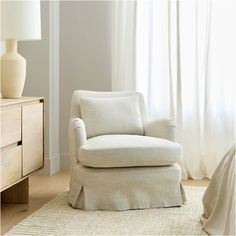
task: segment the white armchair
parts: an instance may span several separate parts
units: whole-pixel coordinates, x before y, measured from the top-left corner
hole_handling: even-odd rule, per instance
[[[158,119],[150,121],[147,121],[144,125],[145,136],[147,136],[159,138],[166,139],[172,141],[176,140],[175,139],[176,124],[171,120],[169,119],[165,119],[161,118],[163,119]]]
[[[137,92],[109,92],[75,91],[72,97],[71,118],[69,127],[70,145],[71,173],[69,200],[71,207],[88,210],[119,210],[161,207],[179,206],[186,200],[183,188],[181,182],[181,169],[179,165],[182,157],[182,146],[174,142],[175,134],[175,126],[171,120],[165,119],[160,119],[153,121],[148,121],[146,117],[146,110],[143,98],[141,94]]]

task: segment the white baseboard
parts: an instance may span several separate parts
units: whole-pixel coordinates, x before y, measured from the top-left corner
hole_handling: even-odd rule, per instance
[[[54,157],[53,157],[49,159],[50,158],[45,158],[44,167],[43,169],[38,171],[36,174],[37,175],[47,175],[51,176],[61,170],[60,165],[60,156],[56,156]]]

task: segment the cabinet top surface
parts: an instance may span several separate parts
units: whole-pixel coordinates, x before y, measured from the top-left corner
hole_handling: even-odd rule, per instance
[[[45,99],[42,97],[20,97],[22,98],[14,99],[9,99],[1,98],[0,101],[0,107],[2,107],[11,105],[24,103],[29,102],[41,100]]]

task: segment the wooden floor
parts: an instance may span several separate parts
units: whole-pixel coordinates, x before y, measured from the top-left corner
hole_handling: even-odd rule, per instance
[[[65,172],[61,172],[51,176],[30,176],[30,191],[29,204],[1,204],[1,234],[3,234],[8,231],[8,230],[28,216],[32,214],[33,212],[37,210],[49,201],[59,193],[63,191],[68,188],[69,180],[69,173]],[[205,179],[203,180],[191,180],[183,181],[185,186],[206,186],[209,181]]]
[[[15,225],[34,212],[40,208],[53,198],[59,193],[64,191],[68,188],[69,184],[69,172],[61,172],[51,176],[31,176],[29,184],[29,204],[1,204],[1,234],[6,232]]]

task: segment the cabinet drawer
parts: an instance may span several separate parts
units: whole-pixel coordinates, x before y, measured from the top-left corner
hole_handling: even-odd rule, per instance
[[[0,143],[1,141],[1,147],[3,147],[20,141],[21,139],[21,107],[17,107],[13,108],[10,108],[5,110],[1,110],[1,121],[0,119],[1,125],[1,129],[0,134],[1,132],[1,138]]]
[[[0,187],[2,189],[13,183],[18,180],[21,179],[21,146],[16,146],[3,151],[1,151],[0,164],[1,172],[1,176]]]
[[[23,107],[22,110],[22,140],[23,152],[22,150],[23,158],[23,176],[24,176],[42,167],[43,165],[43,106],[42,102],[37,104],[29,105]]]

